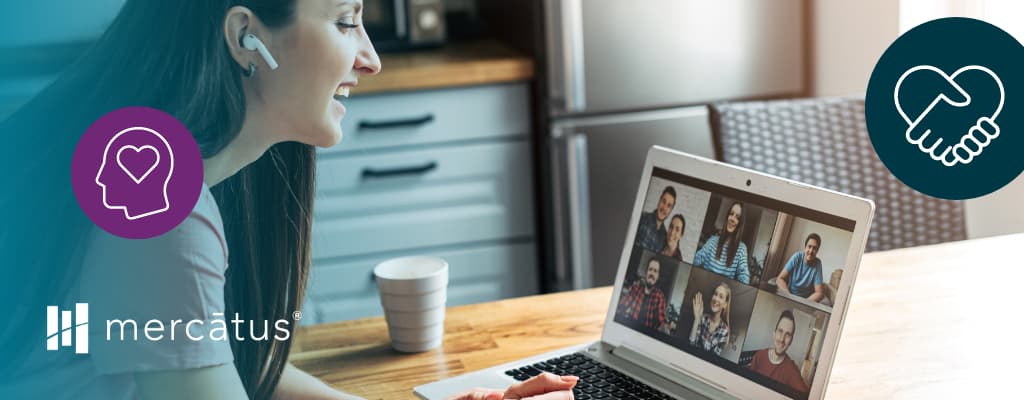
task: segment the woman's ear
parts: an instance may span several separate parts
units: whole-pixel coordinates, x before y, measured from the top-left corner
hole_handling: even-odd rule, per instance
[[[241,41],[244,35],[248,33],[253,33],[259,35],[258,20],[251,10],[243,6],[234,6],[227,11],[224,20],[224,39],[228,49],[232,57],[242,70],[249,70],[249,63],[256,63],[253,52],[243,47]]]

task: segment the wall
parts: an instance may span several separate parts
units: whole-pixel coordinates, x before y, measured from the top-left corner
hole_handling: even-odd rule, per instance
[[[754,257],[763,267],[766,262],[766,258],[778,218],[778,212],[770,209],[764,209],[761,218],[758,228],[758,232],[754,246],[751,250]]]
[[[694,268],[689,264],[683,263],[679,265],[678,270],[675,276],[675,282],[673,283],[672,290],[670,294],[669,303],[677,308],[677,311],[681,311],[681,308],[684,301],[685,289],[687,286],[692,268]]]
[[[856,94],[863,94],[866,89],[868,79],[876,61],[888,46],[898,35],[899,1],[887,0],[864,0],[852,1],[830,0],[810,0],[809,4],[811,17],[810,58],[812,96],[830,96]]]
[[[1024,232],[1024,213],[1020,209],[1019,205],[1024,199],[1024,173],[1005,187],[989,195],[976,199],[966,201],[967,233],[970,238],[986,237],[995,235]]]
[[[810,96],[829,96],[855,94],[863,95],[874,64],[887,47],[901,32],[924,20],[945,16],[983,13],[985,18],[998,25],[1007,25],[1007,20],[1020,22],[1019,13],[1004,12],[1003,8],[1019,7],[1016,1],[988,2],[991,9],[979,8],[968,1],[939,1],[941,7],[934,6],[934,0],[861,0],[857,1],[809,0],[811,22],[809,42],[810,46]],[[974,238],[1019,232],[1024,232],[1024,214],[1015,206],[1024,200],[1024,175],[1002,189],[988,196],[966,201],[966,212],[968,236]],[[1024,32],[1024,24],[1016,26],[1004,26],[1004,29],[1018,36]]]

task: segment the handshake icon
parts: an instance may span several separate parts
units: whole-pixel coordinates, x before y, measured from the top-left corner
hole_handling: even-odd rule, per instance
[[[996,74],[986,67],[976,65],[964,66],[950,75],[931,65],[920,65],[911,68],[902,74],[896,84],[893,97],[897,111],[907,124],[906,137],[907,142],[918,147],[923,152],[947,167],[971,163],[1001,132],[995,120],[1001,111],[1004,103],[1005,93],[1002,82]],[[900,102],[909,103],[910,93],[900,93],[907,86],[912,86],[915,93],[934,93],[935,97],[921,110]]]

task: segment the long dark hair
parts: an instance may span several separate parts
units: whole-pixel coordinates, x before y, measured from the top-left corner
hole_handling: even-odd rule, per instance
[[[168,1],[130,0],[100,39],[47,88],[0,126],[6,144],[1,152],[5,174],[0,179],[6,193],[0,198],[6,226],[0,233],[5,290],[0,295],[5,304],[14,304],[14,320],[40,322],[44,304],[60,304],[80,275],[82,247],[93,226],[76,205],[70,186],[70,161],[76,142],[87,126],[104,113],[126,106],[147,106],[163,110],[178,118],[193,133],[205,159],[219,153],[239,134],[245,115],[242,69],[231,57],[223,38],[223,23],[227,10],[236,5],[247,6],[270,30],[286,26],[293,20],[294,0],[232,0]],[[261,158],[212,188],[223,218],[230,256],[225,287],[226,317],[237,313],[245,323],[289,319],[301,306],[310,263],[311,208],[314,194],[315,152],[311,146],[295,143],[282,143],[271,147]],[[270,399],[287,361],[291,341],[237,341],[231,336],[235,364],[250,398]],[[9,324],[0,333],[8,360],[0,373],[10,373],[19,357],[26,358],[29,346],[40,331]]]
[[[731,266],[735,258],[742,237],[744,217],[743,212],[744,205],[740,202],[733,202],[728,209],[726,216],[726,220],[719,231],[719,237],[715,257],[720,258],[725,243],[728,242],[726,267]],[[728,214],[735,205],[739,205],[741,210],[740,217],[734,232],[729,233],[727,228],[728,224]]]

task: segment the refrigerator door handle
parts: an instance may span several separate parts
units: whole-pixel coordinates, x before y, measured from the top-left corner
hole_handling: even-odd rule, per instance
[[[549,96],[552,106],[551,113],[556,116],[581,111],[586,107],[585,94],[583,39],[582,0],[544,0],[545,10],[546,37],[549,84]]]
[[[593,283],[592,275],[590,226],[589,181],[587,151],[587,137],[584,133],[578,132],[569,136],[566,148],[567,179],[569,207],[571,272],[572,288],[576,290],[592,287]]]

